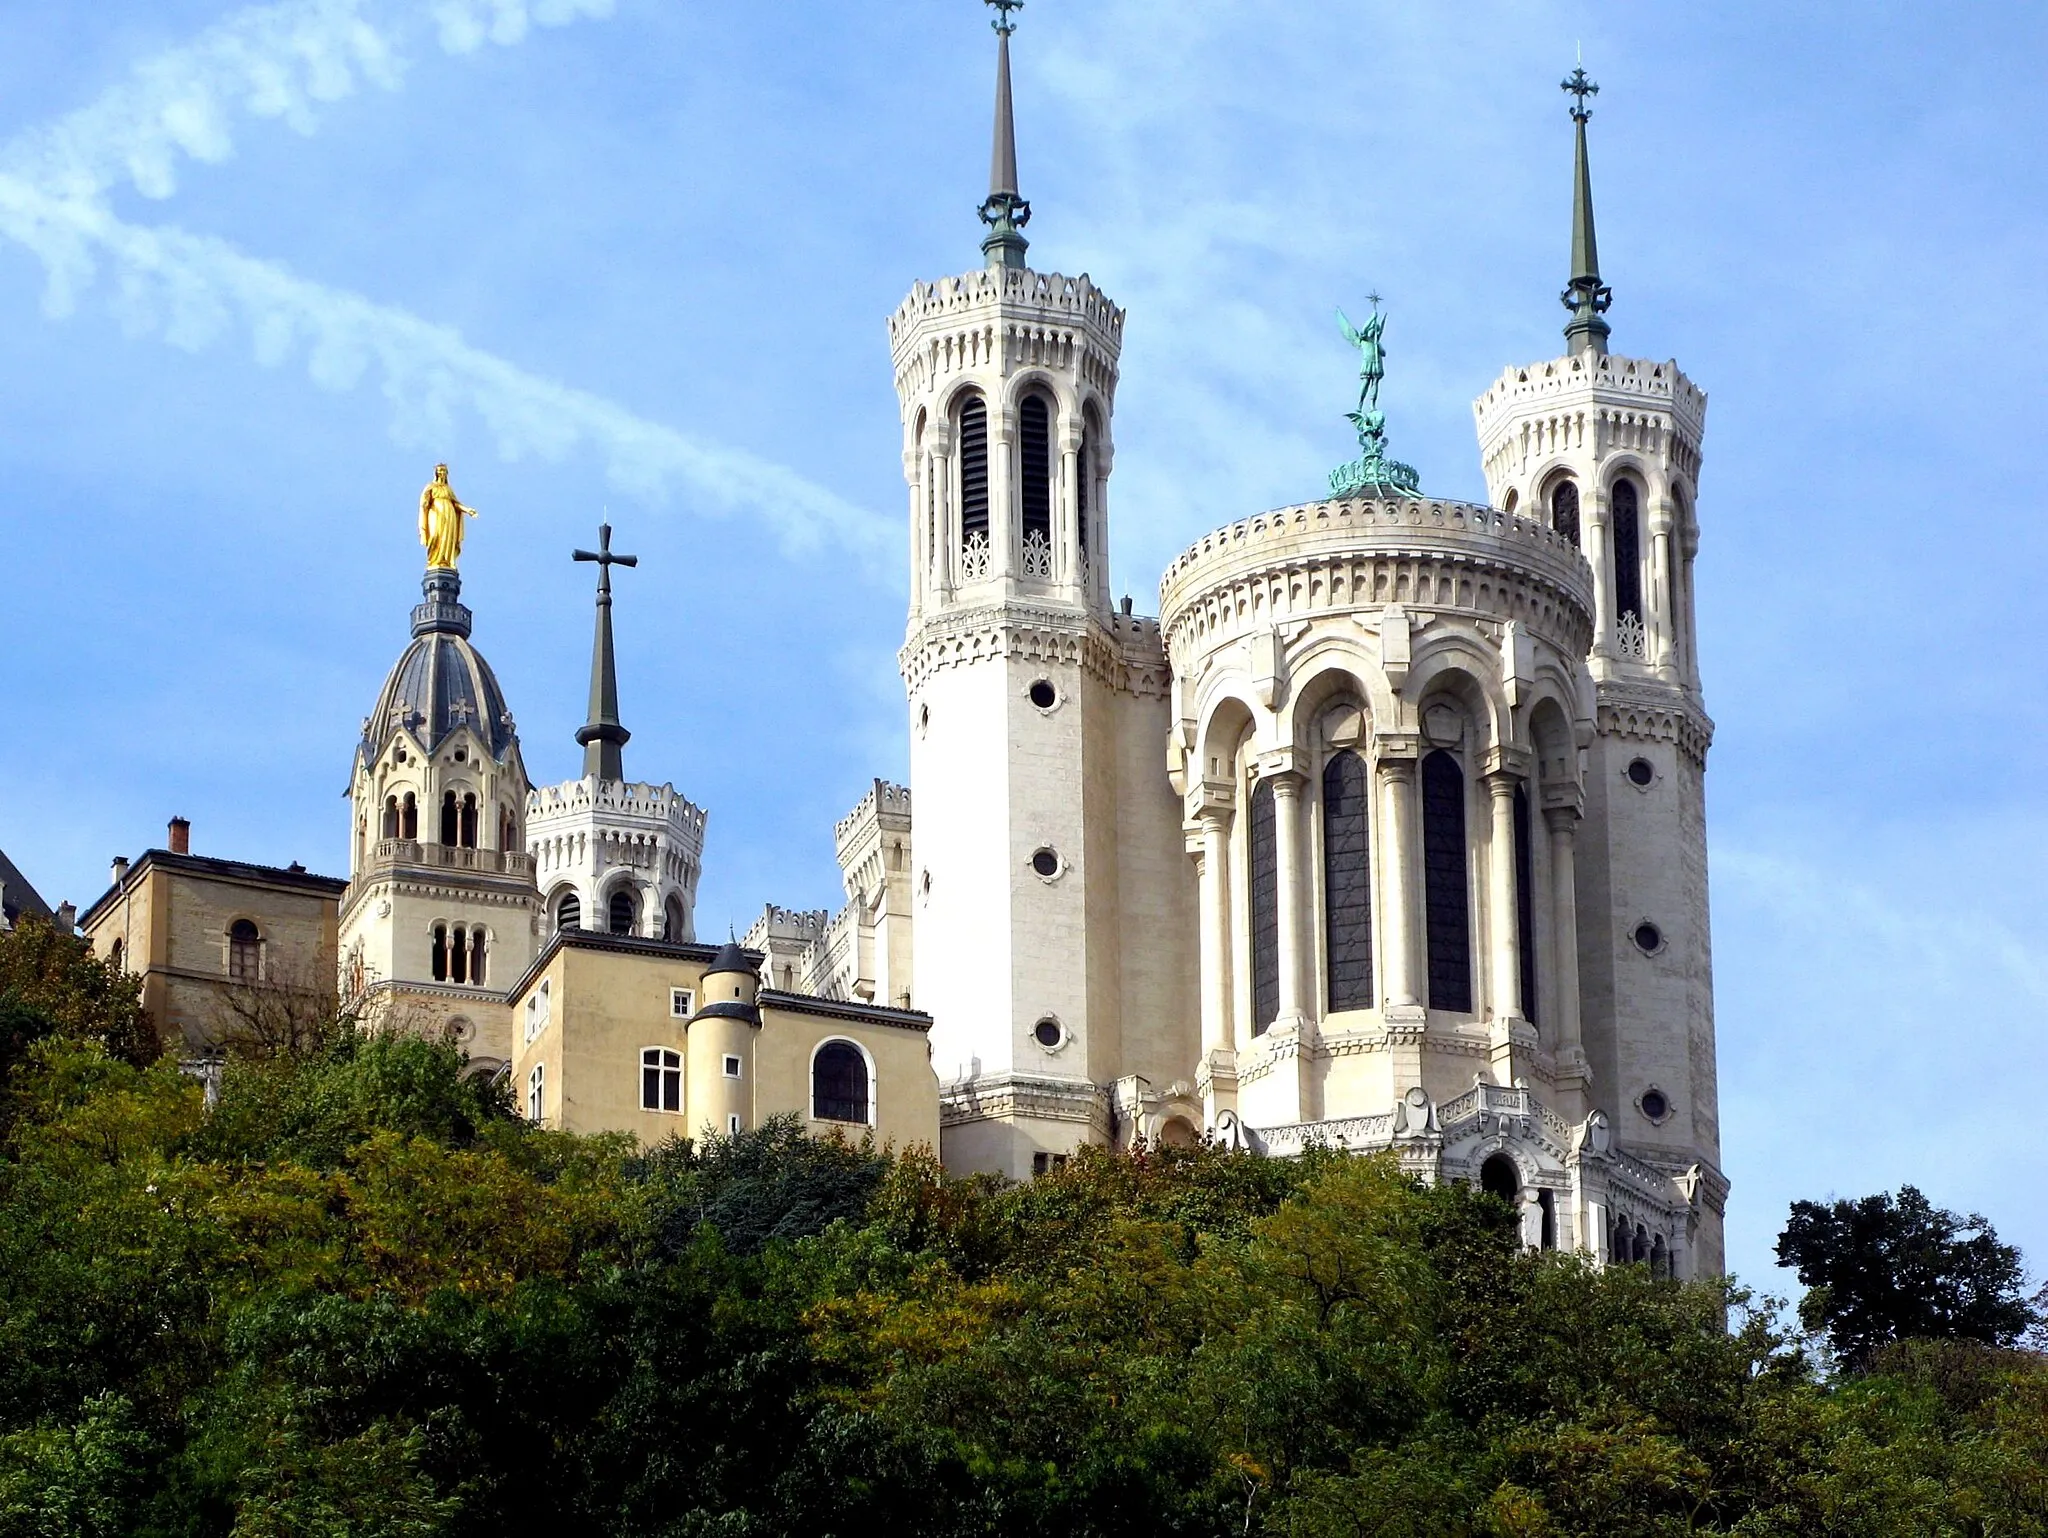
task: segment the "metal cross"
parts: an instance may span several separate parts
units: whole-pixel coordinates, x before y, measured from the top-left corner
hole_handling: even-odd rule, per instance
[[[617,565],[637,567],[637,556],[613,554],[610,547],[611,527],[607,521],[600,525],[599,549],[595,552],[579,549],[572,552],[576,562],[594,562],[600,565],[599,594],[608,600],[610,594],[610,566]]]
[[[1026,0],[984,0],[999,13],[991,24],[998,33],[1006,37],[1014,32],[1016,23],[1011,13],[1022,8]]]
[[[1368,294],[1368,301],[1376,311],[1383,300],[1377,292],[1372,292]]]
[[[1599,86],[1588,78],[1582,67],[1575,67],[1573,73],[1560,84],[1563,90],[1574,95],[1576,100],[1569,112],[1575,122],[1584,123],[1591,117],[1586,98],[1598,94]]]

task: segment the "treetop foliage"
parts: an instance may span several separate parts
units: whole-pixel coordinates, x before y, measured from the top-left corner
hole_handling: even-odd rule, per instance
[[[852,1535],[1265,1535],[1269,1538],[2036,1533],[2048,1531],[2048,1374],[2029,1353],[1970,1341],[1902,1342],[1874,1351],[1860,1376],[1829,1381],[1741,1290],[1523,1251],[1508,1207],[1461,1185],[1416,1186],[1391,1161],[1319,1150],[1289,1162],[1213,1148],[1090,1152],[1031,1184],[944,1177],[929,1152],[808,1139],[794,1123],[656,1149],[529,1128],[446,1045],[394,1035],[336,1032],[308,1050],[227,1065],[216,1108],[175,1065],[123,1059],[86,1031],[35,1036],[7,1071],[13,1119],[0,1134],[0,1533],[174,1538]]]

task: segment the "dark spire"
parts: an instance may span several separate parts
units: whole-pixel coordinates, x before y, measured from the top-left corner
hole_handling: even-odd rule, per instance
[[[1028,242],[1021,232],[1030,219],[1030,204],[1019,194],[1008,38],[1016,28],[1012,12],[1021,8],[1025,0],[985,0],[998,13],[991,23],[999,38],[996,101],[992,148],[990,192],[978,213],[990,230],[981,245],[989,266],[1023,268]]]
[[[599,565],[588,723],[577,731],[575,740],[585,748],[584,775],[612,781],[623,781],[622,748],[631,735],[620,723],[612,626],[610,568],[614,565],[637,566],[637,556],[613,554],[610,548],[611,529],[608,522],[601,524],[598,551],[575,550],[572,555],[577,562],[594,562]]]
[[[1570,351],[1604,353],[1610,329],[1603,317],[1611,302],[1611,289],[1602,283],[1599,270],[1586,132],[1590,111],[1586,101],[1599,90],[1580,66],[1561,85],[1575,100],[1569,112],[1575,124],[1575,174],[1572,231],[1571,277],[1560,299],[1573,314],[1564,331]]]

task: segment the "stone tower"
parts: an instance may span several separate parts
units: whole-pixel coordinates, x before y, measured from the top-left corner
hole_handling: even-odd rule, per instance
[[[1593,576],[1594,628],[1588,655],[1595,729],[1580,745],[1585,767],[1582,805],[1563,798],[1542,808],[1553,834],[1576,835],[1579,977],[1584,1019],[1584,1096],[1610,1118],[1619,1146],[1650,1163],[1719,1183],[1719,1138],[1706,869],[1704,766],[1713,727],[1703,709],[1695,640],[1693,566],[1699,538],[1696,504],[1706,397],[1672,362],[1622,356],[1608,349],[1610,291],[1600,278],[1586,141],[1587,99],[1596,89],[1579,70],[1565,84],[1574,95],[1575,165],[1571,279],[1562,297],[1570,313],[1564,357],[1507,370],[1474,406],[1484,469],[1492,504],[1543,522],[1581,546]],[[1703,1192],[1695,1264],[1703,1274],[1721,1267],[1720,1191]]]
[[[680,942],[694,941],[694,901],[700,874],[706,814],[670,785],[627,781],[623,767],[623,748],[631,735],[620,721],[612,615],[611,568],[637,566],[637,557],[612,553],[610,525],[602,524],[598,551],[575,550],[573,559],[599,566],[588,719],[575,735],[585,752],[582,777],[534,790],[527,804],[527,836],[543,900],[545,929],[578,928]]]
[[[511,1034],[504,993],[535,955],[537,900],[525,831],[528,782],[511,713],[489,665],[471,643],[472,613],[460,600],[460,574],[450,566],[426,571],[422,603],[412,610],[411,641],[388,675],[373,712],[364,722],[351,778],[350,880],[339,917],[343,998],[389,1007],[389,1023],[406,1028],[446,1028],[479,1067],[495,1067],[511,1059]]]
[[[1018,189],[1010,78],[1011,0],[993,0],[998,43],[994,145],[981,270],[915,287],[889,323],[910,501],[911,610],[900,662],[908,693],[916,835],[912,896],[917,934],[911,1004],[934,1015],[933,1052],[944,1092],[947,1164],[1022,1175],[1088,1141],[1108,1141],[1175,1088],[1175,1072],[1195,1054],[1193,894],[1160,747],[1168,729],[1167,670],[1156,621],[1111,609],[1107,538],[1114,398],[1124,314],[1086,278],[1039,273],[1026,266],[1028,206]]]

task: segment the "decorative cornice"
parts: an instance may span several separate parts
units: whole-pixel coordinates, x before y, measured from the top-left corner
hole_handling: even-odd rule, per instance
[[[1597,685],[1597,730],[1603,736],[1674,743],[1697,765],[1703,767],[1713,736],[1713,723],[1692,697],[1669,686],[1607,679]]]
[[[1090,1082],[1009,1074],[985,1076],[940,1087],[942,1129],[978,1121],[1026,1118],[1070,1122],[1088,1126],[1105,1138],[1109,1135],[1111,1119],[1106,1090]]]
[[[926,1012],[827,999],[778,989],[761,989],[757,997],[761,1008],[928,1034],[932,1026],[932,1017]]]
[[[943,668],[1011,657],[1080,667],[1086,675],[1113,689],[1141,696],[1165,697],[1170,687],[1170,675],[1156,620],[1134,616],[1112,616],[1109,625],[1085,612],[1012,600],[996,604],[930,613],[899,652],[899,667],[908,688],[915,692],[931,674]]]

